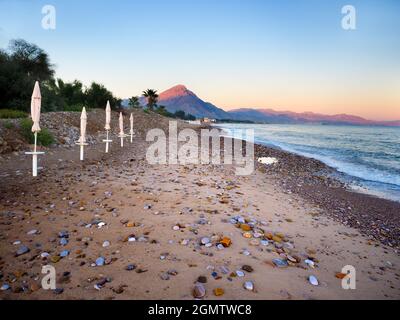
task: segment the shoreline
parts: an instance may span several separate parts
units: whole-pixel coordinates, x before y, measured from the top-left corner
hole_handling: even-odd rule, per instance
[[[288,151],[280,147],[254,142],[255,160],[260,157],[273,157],[278,159],[278,165],[265,166],[257,163],[257,168],[270,177],[278,180],[279,185],[289,194],[294,193],[315,205],[320,206],[324,213],[335,220],[359,230],[367,236],[396,249],[400,249],[400,202],[355,190],[349,184],[338,177],[338,175],[347,175],[317,159],[311,158]],[[216,125],[218,129],[223,131],[224,129]]]
[[[281,186],[289,193],[295,193],[321,207],[328,216],[344,224],[358,229],[368,236],[370,236],[386,245],[399,249],[400,243],[400,203],[395,201],[360,192],[350,189],[348,185],[342,181],[334,177],[337,170],[323,163],[322,161],[306,157],[280,149],[270,147],[260,144],[255,144],[255,153],[256,157],[275,157],[281,160],[284,159],[283,165],[278,163],[276,168],[267,168],[267,175],[279,177],[281,182]],[[287,174],[282,178],[282,171],[288,172],[294,170],[301,175],[293,174]],[[296,166],[296,162],[300,164]]]

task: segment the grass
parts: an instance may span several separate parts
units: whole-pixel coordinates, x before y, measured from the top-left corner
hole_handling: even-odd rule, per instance
[[[25,118],[27,117],[27,113],[24,112],[19,110],[5,109],[0,109],[0,119],[10,119],[21,118]]]
[[[33,123],[31,119],[27,118],[19,120],[20,130],[22,135],[26,140],[28,143],[33,144],[34,142],[34,135],[32,131],[31,130]],[[51,133],[51,132],[44,128],[39,132],[38,131],[37,140],[38,145],[47,146],[51,145],[56,141]]]

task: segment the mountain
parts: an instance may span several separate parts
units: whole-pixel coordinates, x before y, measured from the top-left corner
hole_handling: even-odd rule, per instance
[[[331,115],[327,115],[310,112],[299,113],[288,111],[276,111],[272,109],[263,109],[242,108],[228,111],[232,118],[236,120],[249,120],[257,122],[274,123],[296,124],[305,123],[341,124],[366,125],[400,126],[400,120],[396,121],[378,121],[368,120],[358,116],[343,114]]]
[[[198,97],[193,92],[189,90],[183,85],[177,85],[159,94],[159,98],[158,105],[164,105],[169,112],[173,112],[181,110],[198,118],[206,117],[211,118],[221,119],[229,117],[229,114],[225,111],[208,102],[204,101]]]
[[[259,123],[293,124],[310,123],[335,124],[370,125],[400,126],[400,120],[396,121],[376,121],[368,120],[358,116],[344,114],[332,115],[327,115],[310,112],[305,112],[299,113],[288,111],[276,111],[272,109],[243,108],[226,111],[208,102],[203,101],[198,96],[183,85],[177,85],[159,94],[158,105],[165,106],[168,111],[173,113],[177,111],[181,110],[198,118],[204,117],[218,119],[228,119],[242,121],[251,121]],[[146,106],[146,99],[141,96],[140,101],[142,106]],[[128,99],[124,99],[122,105],[128,107]]]
[[[229,118],[229,114],[225,111],[221,109],[210,103],[206,102],[201,99],[195,94],[183,85],[177,85],[159,94],[158,103],[156,103],[160,106],[165,106],[168,111],[173,113],[180,110],[184,111],[187,114],[191,114],[199,119],[204,117],[218,119],[225,119]],[[146,100],[144,97],[140,97],[140,102],[142,106],[146,106]],[[123,106],[128,106],[128,99],[123,100]]]

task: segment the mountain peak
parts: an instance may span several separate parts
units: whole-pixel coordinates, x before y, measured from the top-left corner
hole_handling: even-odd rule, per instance
[[[187,95],[196,96],[192,91],[188,90],[186,86],[179,84],[181,85],[177,85],[161,93],[160,92],[159,98],[160,96],[160,100],[170,99],[178,97],[187,96]]]

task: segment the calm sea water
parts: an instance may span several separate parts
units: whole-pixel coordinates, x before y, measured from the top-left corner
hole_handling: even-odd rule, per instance
[[[361,192],[366,192],[384,198],[400,201],[400,127],[355,126],[307,125],[230,124],[218,124],[219,127],[230,129],[244,129],[251,128],[255,130],[255,140],[259,143],[280,148],[288,151],[319,160],[343,173],[343,177],[356,189]]]

